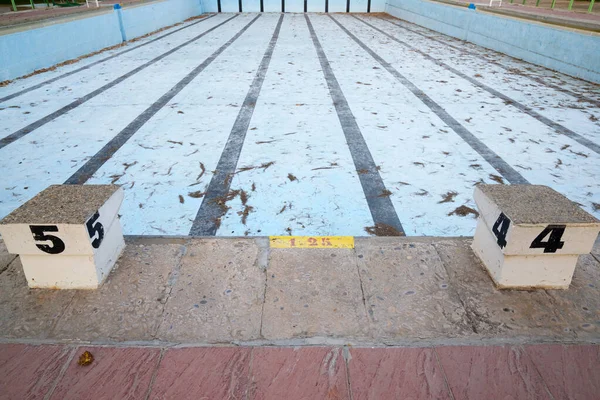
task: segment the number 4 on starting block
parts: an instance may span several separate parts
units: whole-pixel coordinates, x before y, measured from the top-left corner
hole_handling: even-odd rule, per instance
[[[503,288],[568,288],[579,256],[590,252],[600,229],[600,221],[580,208],[577,204],[547,186],[523,185],[478,185],[475,190],[474,197],[480,212],[473,245],[473,249],[480,258],[498,287]]]
[[[535,238],[531,243],[529,247],[531,249],[543,249],[543,253],[556,253],[558,249],[563,249],[564,244],[561,240],[566,228],[566,225],[548,225]],[[497,243],[500,248],[503,249],[507,246],[506,236],[508,235],[508,231],[511,226],[511,221],[502,211],[491,229],[497,239]],[[549,240],[544,241],[545,237]]]
[[[9,251],[20,255],[28,285],[37,288],[82,289],[97,288],[104,280],[114,265],[125,245],[118,216],[118,212],[123,199],[123,190],[117,185],[54,185],[45,190],[0,221],[0,232]]]

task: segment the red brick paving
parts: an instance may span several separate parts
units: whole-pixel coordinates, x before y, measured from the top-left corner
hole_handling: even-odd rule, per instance
[[[378,349],[351,349],[352,358],[349,367],[353,399],[382,399],[386,398],[401,399],[451,399],[444,380],[443,373],[437,362],[432,348],[396,348],[390,349],[380,348]]]
[[[160,356],[160,349],[154,348],[113,348],[98,347],[94,348],[79,348],[68,367],[63,377],[58,384],[51,398],[56,400],[81,399],[107,400],[118,399],[142,399],[146,397],[153,373],[157,368]],[[94,355],[94,361],[88,366],[78,366],[79,355],[88,349]]]
[[[53,399],[145,399],[148,394],[150,399],[350,399],[448,399],[544,399],[548,398],[587,400],[598,399],[600,391],[600,345],[456,346],[425,348],[350,348],[347,362],[342,348],[320,347],[200,347],[161,350],[157,348],[73,347],[69,346],[0,344],[0,399],[40,399],[47,396]],[[78,356],[86,350],[91,351],[95,359],[90,366],[77,365]]]
[[[57,380],[62,368],[68,360],[71,349],[61,346],[31,346],[16,344],[0,345],[0,399],[43,399],[45,395],[51,388]]]
[[[191,348],[168,350],[164,356],[158,371],[156,379],[152,389],[151,399],[170,399],[199,398],[214,399],[243,399],[249,384],[249,372],[251,348],[212,347],[210,348]]]
[[[600,399],[600,346],[575,346],[553,345],[540,345],[538,346],[527,346],[526,351],[532,357],[533,361],[555,399]]]
[[[520,12],[521,13],[556,17],[568,20],[600,23],[600,14],[596,13],[585,13],[569,11],[564,9],[555,9],[538,7],[528,6],[524,6],[517,4],[503,3],[502,8]],[[586,3],[586,9],[587,7],[589,3]]]
[[[307,347],[294,349],[290,348],[274,348],[265,347],[254,349],[252,354],[251,375],[251,384],[248,399],[304,399],[309,400],[318,399],[339,400],[350,399],[347,382],[346,366],[340,348]]]
[[[520,347],[498,346],[483,347],[465,346],[457,347],[442,347],[436,348],[440,363],[444,370],[450,388],[456,400],[465,399],[486,399],[491,394],[500,399],[525,399],[538,400],[550,398],[544,382],[530,359]]]

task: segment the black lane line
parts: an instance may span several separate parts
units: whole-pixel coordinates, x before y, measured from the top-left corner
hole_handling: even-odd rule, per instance
[[[384,224],[395,228],[401,235],[405,235],[404,230],[389,196],[385,195],[387,190],[358,125],[331,67],[308,16],[304,14],[307,24],[332,99],[355,166],[356,171],[369,171],[358,174],[375,226]]]
[[[54,78],[45,81],[33,86],[14,93],[4,97],[0,98],[0,103],[4,102],[54,82],[66,77],[91,68],[99,64],[127,53],[150,44],[169,36],[184,29],[186,29],[209,19],[215,16],[217,14],[214,14],[198,21],[172,31],[149,41],[115,54],[69,72],[63,74]]]
[[[15,132],[1,139],[0,140],[0,149],[8,145],[21,138],[51,121],[63,115],[84,103],[118,84],[137,73],[175,52],[197,40],[225,24],[238,16],[237,14],[232,17],[200,34],[193,38],[153,59],[138,67],[130,71],[116,79],[78,99],[56,111],[38,120]]]
[[[217,200],[230,192],[231,178],[236,171],[237,165],[248,129],[272,56],[282,25],[284,14],[281,14],[273,35],[265,52],[261,62],[231,131],[205,195],[190,230],[189,236],[215,236],[217,229],[217,222],[225,213]]]
[[[444,122],[450,127],[472,148],[478,153],[494,168],[505,178],[512,184],[530,184],[527,180],[480,140],[464,127],[445,110],[387,62],[367,46],[335,19],[330,16],[333,21],[351,38],[364,50],[373,58],[378,62],[393,76],[408,89]]]
[[[363,20],[353,15],[351,16],[400,44],[418,53],[434,63],[442,67],[468,81],[474,85],[503,100],[509,105],[511,105],[523,112],[536,119],[547,126],[553,129],[558,133],[566,136],[595,152],[600,154],[600,145],[584,137],[562,125],[555,122],[537,112],[531,108],[488,86],[435,58],[413,46],[405,42],[398,39],[382,30]]]
[[[149,120],[175,96],[183,89],[249,28],[262,14],[259,14],[226,43],[218,49],[162,96],[122,130],[76,172],[69,178],[65,182],[65,184],[83,184],[93,176],[102,166],[111,157]]]
[[[499,67],[509,72],[512,72],[510,68],[497,61],[489,59],[470,50],[453,45],[424,34],[416,30],[408,28],[392,21],[391,19],[380,17],[376,17],[391,24],[443,45],[454,49],[464,54],[472,56]],[[596,107],[600,107],[600,101],[595,100],[562,87],[545,81],[541,78],[529,75],[523,75],[523,76],[540,84],[574,97],[579,100],[587,102],[596,106]],[[421,28],[431,31],[430,29],[422,27]],[[403,20],[403,22],[408,23],[408,22]],[[410,23],[411,25],[416,25],[411,23]],[[436,33],[438,32],[432,31],[432,32]],[[507,57],[511,56],[503,55]]]

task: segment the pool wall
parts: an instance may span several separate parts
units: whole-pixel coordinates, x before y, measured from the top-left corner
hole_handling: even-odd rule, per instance
[[[475,10],[424,0],[371,0],[371,12],[386,12],[397,17],[454,37],[474,43],[547,68],[595,82],[600,83],[600,35],[570,29],[554,28],[547,25],[503,16],[497,16]],[[0,30],[0,81],[9,80],[120,43],[201,14],[218,10],[218,0],[160,0],[130,6],[120,9],[100,9],[91,16],[74,16],[60,20],[39,22],[33,29],[29,26]],[[305,0],[261,0],[266,12],[280,12],[284,1],[286,12],[303,12]],[[327,0],[329,12],[344,12],[349,4],[350,12],[366,12],[368,0]],[[306,0],[306,6],[309,12],[325,12],[325,0]],[[243,12],[259,12],[262,5],[260,0],[242,0]],[[220,0],[222,12],[239,12],[239,0]]]
[[[199,15],[203,13],[201,0],[165,0],[147,4],[141,4],[129,7],[124,7],[122,11],[123,25],[125,30],[126,40],[144,35],[155,30],[178,23],[188,18]]]
[[[475,10],[424,0],[387,0],[386,12],[394,16],[430,29],[539,65],[570,75],[594,82],[600,83],[600,35],[566,28],[555,28],[544,24],[503,16],[498,16]]]
[[[33,29],[27,25],[20,28],[0,30],[0,81],[13,79],[41,69],[103,49],[179,22],[202,13],[202,5],[200,0],[163,0],[117,9],[98,10],[93,16],[73,16],[64,19],[37,23]],[[119,21],[119,13],[122,17],[122,30]]]
[[[304,6],[305,0],[262,0],[263,8],[264,12],[281,12],[284,8],[286,12],[304,12]],[[346,12],[347,6],[351,12],[367,12],[368,6],[368,0],[327,0],[328,12]],[[261,12],[261,0],[241,0],[241,8],[243,12]],[[325,12],[326,4],[326,0],[306,0],[306,8],[307,12]],[[240,0],[220,0],[221,8],[221,12],[240,12]],[[370,5],[370,12],[385,12],[386,0],[371,0]],[[218,8],[219,0],[202,0],[203,4],[204,12],[218,12]]]

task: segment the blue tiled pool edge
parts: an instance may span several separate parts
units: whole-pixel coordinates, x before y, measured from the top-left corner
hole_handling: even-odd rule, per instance
[[[161,28],[181,22],[188,18],[202,14],[202,0],[163,0],[114,10],[98,15],[76,19],[54,24],[40,23],[40,27],[2,35],[0,33],[0,81],[13,79],[43,68],[47,68],[67,60],[72,59],[121,43],[124,37],[129,40],[146,34]],[[119,23],[119,12],[122,17],[122,30]]]
[[[425,0],[388,0],[386,12],[396,17],[451,36],[560,72],[600,84],[600,35],[564,28],[552,27],[539,23],[526,21],[508,17],[492,15],[463,7],[458,7]]]

